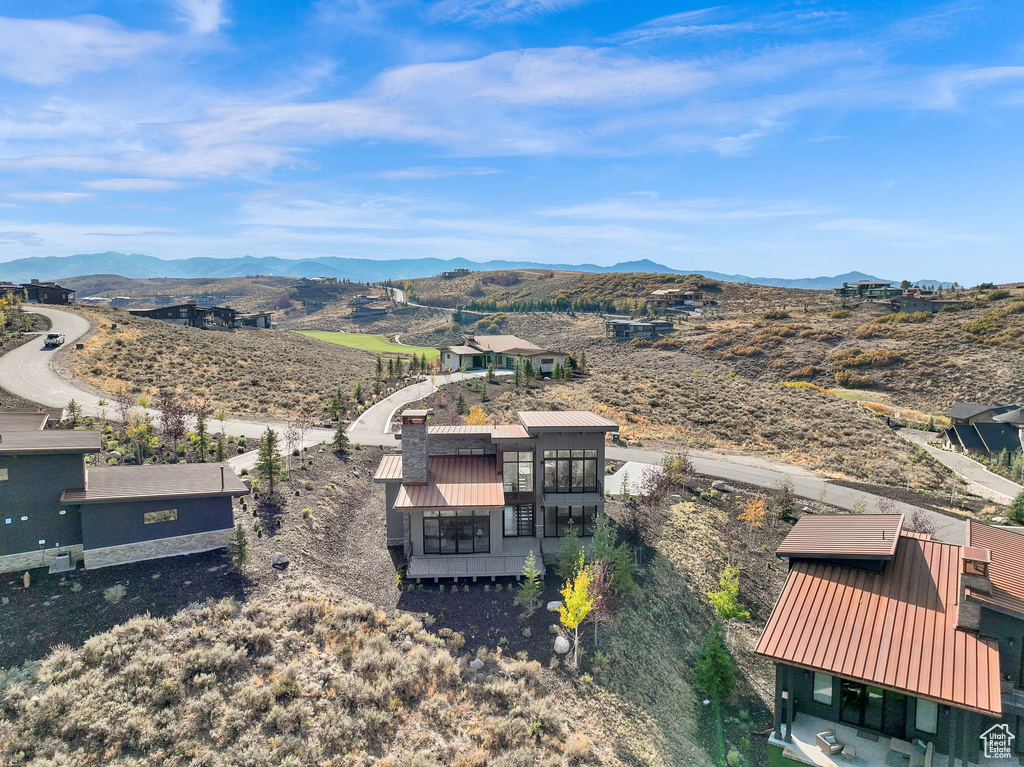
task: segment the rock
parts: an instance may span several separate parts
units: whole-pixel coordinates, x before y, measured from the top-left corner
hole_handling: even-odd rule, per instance
[[[494,680],[495,676],[493,674],[485,676],[485,680],[486,682],[490,682]]]
[[[274,552],[271,556],[271,565],[277,567],[285,567],[290,563],[288,558],[283,552]]]
[[[108,458],[120,459],[123,454],[119,451],[113,450],[108,452]]]
[[[550,612],[559,612],[562,606],[562,601],[549,601],[546,608]]]
[[[571,648],[569,640],[562,636],[558,636],[554,642],[554,649],[556,653],[565,654],[569,652]]]
[[[477,681],[482,682],[485,680],[485,675],[481,673],[478,673],[476,677]]]
[[[674,504],[682,502],[682,495],[674,494],[669,496],[669,501]]]
[[[413,648],[414,644],[411,640],[406,640],[402,643],[401,647],[404,651],[408,651]]]
[[[123,457],[124,463],[128,464],[132,464],[136,463],[136,456],[133,454],[128,454]]]
[[[712,489],[722,492],[731,492],[731,488],[722,480],[716,480],[712,482]]]
[[[477,672],[481,671],[485,665],[484,661],[478,658],[476,658],[470,662],[469,666],[472,671]]]

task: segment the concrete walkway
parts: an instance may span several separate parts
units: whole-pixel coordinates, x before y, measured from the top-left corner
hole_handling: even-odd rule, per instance
[[[1024,487],[990,471],[983,465],[967,456],[942,449],[928,443],[939,436],[936,433],[903,428],[896,431],[905,439],[919,446],[970,484],[970,491],[994,501],[1004,504],[1010,503],[1015,496],[1024,491]]]

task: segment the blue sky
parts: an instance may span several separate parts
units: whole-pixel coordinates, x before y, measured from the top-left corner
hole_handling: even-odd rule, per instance
[[[597,0],[317,0],[0,1],[0,259],[114,250],[169,258],[237,255],[503,258],[600,265],[646,257],[677,268],[788,277],[833,274],[855,269],[898,279],[1024,280],[1024,130],[1024,5],[1017,0],[940,3],[796,2],[725,5]]]

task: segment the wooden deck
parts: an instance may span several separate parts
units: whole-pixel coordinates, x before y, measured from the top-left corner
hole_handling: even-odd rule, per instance
[[[504,538],[503,543],[503,553],[453,555],[427,555],[411,557],[406,576],[418,581],[432,578],[435,582],[442,578],[457,580],[461,578],[468,578],[474,581],[481,577],[489,577],[493,580],[498,577],[521,577],[524,564],[531,551],[535,553],[538,569],[543,575],[544,569],[539,541],[535,538]]]

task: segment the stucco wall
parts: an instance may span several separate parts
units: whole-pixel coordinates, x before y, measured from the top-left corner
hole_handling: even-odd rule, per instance
[[[60,506],[60,494],[65,489],[79,489],[84,487],[84,457],[80,454],[53,454],[47,455],[0,456],[0,469],[7,469],[8,480],[0,481],[0,556],[29,552],[37,553],[40,548],[39,540],[44,540],[46,548],[56,545],[69,546],[82,543],[81,528],[77,511],[72,508]]]
[[[187,498],[132,501],[86,505],[81,507],[82,541],[86,550],[90,550],[218,530],[230,529],[233,525],[233,516],[230,496],[205,498]],[[144,525],[143,513],[171,508],[178,509],[178,520]]]

